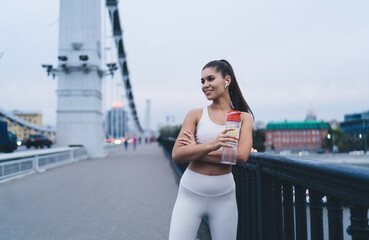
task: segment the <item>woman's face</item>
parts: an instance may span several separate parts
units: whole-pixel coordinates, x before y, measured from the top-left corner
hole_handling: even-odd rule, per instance
[[[225,86],[226,80],[225,80],[220,72],[217,72],[215,67],[209,67],[211,68],[206,68],[202,71],[201,76],[201,78],[202,90],[208,100],[213,100],[217,98],[222,95],[226,91]]]

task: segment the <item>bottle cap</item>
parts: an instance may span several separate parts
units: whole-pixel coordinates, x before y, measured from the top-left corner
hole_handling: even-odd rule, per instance
[[[227,117],[227,121],[241,122],[240,121],[240,116],[241,112],[240,111],[236,111],[232,110],[233,111],[229,111]]]

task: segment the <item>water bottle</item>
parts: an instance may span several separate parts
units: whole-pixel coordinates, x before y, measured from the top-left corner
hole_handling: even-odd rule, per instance
[[[226,164],[235,165],[237,161],[237,150],[238,142],[226,142],[226,143],[235,147],[231,148],[223,147],[221,161],[219,161],[223,164]],[[239,137],[240,121],[240,116],[241,112],[237,111],[229,111],[227,117],[226,129],[227,128],[234,128],[233,132],[232,130],[226,133],[234,136]]]

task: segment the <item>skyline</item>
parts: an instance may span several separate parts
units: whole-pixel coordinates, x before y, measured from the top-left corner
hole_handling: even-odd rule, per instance
[[[230,1],[227,5],[206,1],[198,2],[174,3],[168,0],[162,0],[154,2],[120,1],[119,5],[125,46],[133,91],[141,125],[145,123],[146,99],[151,99],[151,129],[155,130],[159,122],[166,123],[166,117],[174,115],[177,123],[181,123],[188,111],[193,108],[199,108],[209,103],[200,91],[200,70],[210,60],[223,58],[229,60],[233,67],[241,89],[255,116],[255,121],[296,121],[304,119],[308,110],[312,106],[315,110],[318,120],[333,120],[342,121],[345,114],[367,111],[369,99],[367,92],[369,88],[369,72],[365,64],[369,61],[369,49],[367,45],[369,38],[369,23],[366,19],[365,9],[369,8],[369,3],[360,0],[354,3],[330,1],[323,3],[316,1],[305,3],[294,1],[283,1],[276,3],[269,1],[256,2]],[[47,76],[41,64],[46,63],[57,64],[58,48],[58,1],[49,3],[47,9],[43,8],[46,1],[38,0],[31,2],[19,1],[3,3],[0,12],[0,29],[3,34],[0,44],[0,52],[5,52],[0,59],[0,83],[2,87],[0,93],[0,107],[9,111],[17,109],[24,111],[33,110],[42,111],[44,118],[44,124],[56,125],[56,91],[57,80]],[[111,42],[109,21],[105,21],[106,33],[105,47],[112,49],[105,52],[107,62],[116,59]],[[116,73],[114,81],[109,78],[103,80],[109,84],[104,91],[110,95],[119,95],[110,86],[113,81],[115,85],[122,79]],[[108,13],[104,10],[105,20]]]

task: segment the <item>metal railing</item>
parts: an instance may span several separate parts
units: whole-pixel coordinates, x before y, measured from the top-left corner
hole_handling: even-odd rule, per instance
[[[121,149],[125,148],[124,147],[124,145],[122,144],[106,143],[104,146],[104,151],[107,152],[114,150]]]
[[[87,158],[87,154],[86,150],[82,147],[69,147],[67,148],[59,148],[47,150],[39,150],[15,153],[5,154],[0,157],[0,182],[7,181],[20,176],[37,172],[41,172],[46,170],[46,169],[66,164],[67,163],[81,160]]]
[[[327,197],[328,239],[333,240],[344,240],[343,217],[343,206],[349,206],[351,224],[346,230],[353,240],[369,240],[368,216],[369,198],[369,168],[337,164],[262,153],[251,153],[248,162],[234,166],[232,170],[236,184],[236,193],[239,213],[238,234],[237,239],[258,240],[275,240],[279,239],[292,240],[304,240],[308,239],[317,240],[324,240],[323,219],[323,196]],[[161,144],[170,154],[174,144],[174,139],[164,139]],[[307,205],[309,210],[310,223],[307,222]],[[308,192],[308,201],[306,196]]]

